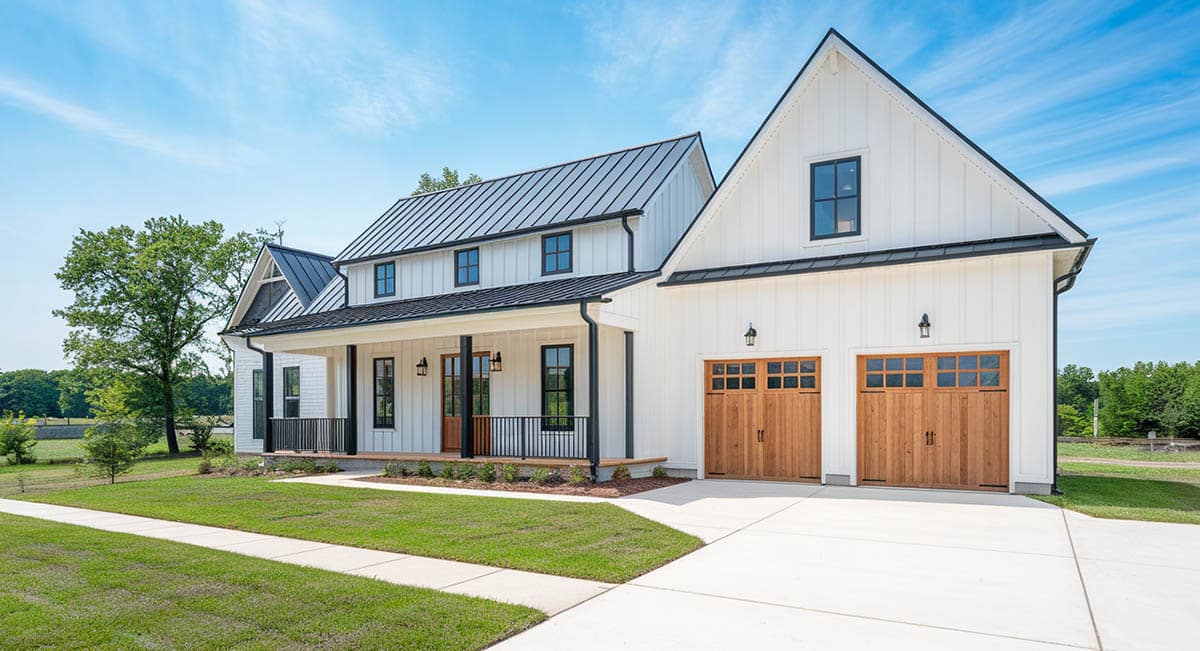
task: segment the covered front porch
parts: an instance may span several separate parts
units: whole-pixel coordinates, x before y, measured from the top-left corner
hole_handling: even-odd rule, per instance
[[[262,451],[381,461],[421,461],[472,460],[545,466],[586,464],[595,478],[601,469],[635,459],[632,371],[634,330],[629,323],[606,323],[596,303],[584,302],[470,317],[458,316],[252,337],[252,345],[268,358],[280,352],[324,359],[324,417],[264,405],[263,413],[277,415],[265,421]],[[265,360],[265,395],[303,402],[307,387],[284,386],[282,392],[273,389],[275,364]]]

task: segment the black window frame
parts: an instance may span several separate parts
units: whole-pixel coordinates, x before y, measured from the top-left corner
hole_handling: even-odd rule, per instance
[[[391,261],[374,264],[374,297],[378,298],[395,296],[395,261]],[[390,277],[387,275],[380,279],[380,269],[390,269]],[[386,288],[390,285],[390,291],[380,292],[380,285],[381,279],[384,283]]]
[[[567,231],[543,235],[541,239],[542,276],[563,274],[573,272],[573,231]],[[566,237],[566,251],[557,248],[552,252],[547,252],[546,248],[547,242],[553,240],[557,244],[562,237]],[[557,266],[558,258],[565,252],[567,256],[567,267],[563,269]],[[547,261],[551,258],[555,260],[555,270],[547,270]]]
[[[455,287],[475,286],[480,284],[480,260],[481,260],[479,247],[468,248],[455,250],[454,255],[454,275]],[[475,271],[475,279],[472,281],[460,282],[460,271],[464,269],[468,270],[469,277],[469,271],[472,267]],[[475,252],[475,261],[473,265],[470,262],[469,257],[466,265],[460,264],[460,255],[465,254],[469,254]]]
[[[383,429],[395,429],[395,358],[390,356],[373,358],[372,362],[373,380],[373,427]],[[382,415],[380,409],[381,399],[385,400],[388,406],[387,413]],[[390,389],[385,388],[381,394],[381,380],[390,381]],[[381,363],[391,374],[380,375]]]
[[[542,418],[541,429],[545,431],[570,431],[574,430],[575,403],[574,399],[575,387],[575,344],[547,344],[540,347],[539,361],[541,382],[541,404]],[[569,351],[569,363],[566,374],[567,388],[551,389],[547,388],[548,369],[546,362],[546,353],[547,349],[565,349]],[[561,415],[555,416],[548,414],[548,397],[550,393],[566,393],[567,414],[565,418]],[[557,364],[554,368],[563,368]]]
[[[810,204],[809,208],[810,224],[810,240],[819,240],[858,236],[862,235],[862,224],[863,220],[862,205],[862,183],[863,173],[861,155],[836,159],[817,161],[810,164]],[[857,172],[855,200],[857,217],[854,231],[842,232],[836,232],[837,216],[837,204],[839,199],[844,199],[850,197],[839,197],[838,192],[837,170],[839,165],[847,162],[855,162]],[[816,195],[815,178],[817,167],[833,166],[834,172],[834,194],[832,198],[817,200]],[[831,201],[834,207],[834,231],[828,234],[818,235],[816,231],[816,208],[818,201],[824,202]]]
[[[301,366],[288,366],[282,368],[283,388],[283,418],[300,418],[300,381],[301,375],[300,370]],[[294,373],[295,377],[294,387],[295,391],[295,395],[289,395],[289,391],[292,387],[288,377],[290,373]],[[295,415],[288,415],[291,411]]]
[[[251,389],[252,407],[252,439],[259,440],[263,439],[265,434],[266,415],[265,410],[265,377],[263,368],[252,369],[252,385]]]

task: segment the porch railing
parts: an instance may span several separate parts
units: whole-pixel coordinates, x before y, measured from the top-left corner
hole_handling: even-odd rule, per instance
[[[474,454],[478,456],[503,456],[525,458],[588,459],[587,431],[589,418],[585,416],[474,416]]]
[[[271,418],[270,423],[274,449],[302,452],[346,452],[347,433],[349,429],[349,418]]]

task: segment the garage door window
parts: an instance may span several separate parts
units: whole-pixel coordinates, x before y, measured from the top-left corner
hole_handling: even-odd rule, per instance
[[[924,386],[924,358],[917,356],[910,357],[897,356],[893,357],[871,357],[866,359],[865,365],[866,371],[864,379],[864,386],[869,389],[889,389],[920,388]]]
[[[984,353],[986,354],[952,355],[943,355],[937,357],[937,386],[943,388],[973,388],[977,387],[996,388],[1004,386],[1001,368],[1001,360],[998,354]]]
[[[751,362],[739,363],[731,362],[729,363],[712,363],[711,368],[711,389],[716,391],[729,390],[756,390],[756,383],[757,363]]]
[[[766,362],[767,383],[766,388],[770,390],[787,389],[816,389],[818,384],[816,360],[783,360]]]

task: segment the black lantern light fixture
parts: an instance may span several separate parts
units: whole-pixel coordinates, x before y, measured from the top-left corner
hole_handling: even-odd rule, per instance
[[[495,355],[491,358],[490,363],[490,371],[493,373],[502,372],[502,358],[501,354],[498,350]]]
[[[426,358],[422,357],[421,361],[416,365],[417,377],[423,377],[427,376],[428,372],[429,365]]]
[[[745,334],[745,342],[747,346],[754,346],[757,334],[756,330],[751,322],[748,327],[748,329]]]
[[[920,331],[920,338],[929,338],[931,325],[927,312],[922,315],[921,321],[917,324]]]

